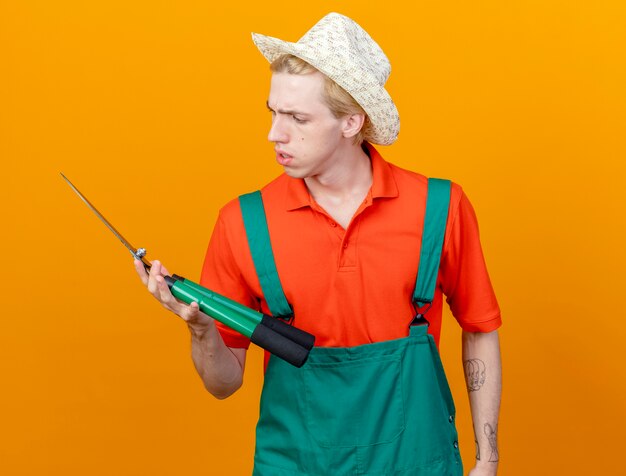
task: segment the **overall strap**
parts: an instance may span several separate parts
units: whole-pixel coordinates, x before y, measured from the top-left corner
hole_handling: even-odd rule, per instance
[[[248,243],[257,275],[261,286],[262,292],[272,316],[287,319],[293,315],[293,311],[286,298],[278,275],[270,240],[265,211],[260,191],[241,195],[239,199]]]
[[[419,307],[432,303],[434,296],[446,226],[450,199],[451,185],[450,180],[428,178],[428,188],[420,257],[415,289],[413,296],[413,302]]]

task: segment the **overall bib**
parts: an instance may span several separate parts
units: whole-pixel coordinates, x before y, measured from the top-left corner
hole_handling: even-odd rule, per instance
[[[427,332],[428,324],[421,313],[416,315],[405,338],[350,347],[314,347],[303,367],[297,368],[272,355],[267,368],[260,406],[260,415],[256,431],[256,445],[253,476],[333,476],[356,475],[383,476],[463,476],[455,422],[455,407],[434,340]],[[428,195],[417,280],[413,300],[418,307],[431,303],[434,294],[447,218],[450,193],[450,181],[429,178]],[[272,252],[260,192],[239,197],[255,268],[267,303],[273,316],[289,316],[292,312],[280,284]]]

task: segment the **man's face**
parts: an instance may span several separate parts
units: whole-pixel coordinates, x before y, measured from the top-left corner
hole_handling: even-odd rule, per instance
[[[341,154],[341,147],[345,147],[346,139],[343,135],[346,124],[346,118],[336,118],[323,100],[324,78],[320,72],[303,75],[283,73],[273,73],[269,97],[267,105],[272,114],[272,125],[267,139],[275,144],[277,162],[283,166],[287,174],[296,178],[304,178],[316,176],[331,172]]]

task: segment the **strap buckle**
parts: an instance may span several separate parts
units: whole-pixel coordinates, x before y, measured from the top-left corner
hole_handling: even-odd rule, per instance
[[[425,317],[425,315],[432,306],[432,301],[423,309],[418,308],[414,305],[416,313],[411,322],[409,327],[416,326],[420,326],[424,325],[429,326],[429,321]]]

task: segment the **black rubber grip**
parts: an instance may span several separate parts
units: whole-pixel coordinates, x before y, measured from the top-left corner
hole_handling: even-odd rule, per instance
[[[264,314],[260,323],[290,340],[309,350],[314,346],[315,336],[311,334],[286,323],[286,322],[280,319]]]
[[[294,342],[270,328],[262,324],[264,323],[258,323],[249,340],[257,345],[289,363],[299,368],[306,362],[309,354],[309,350]]]

